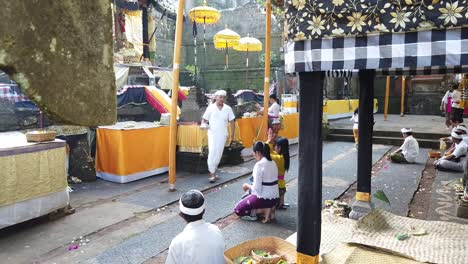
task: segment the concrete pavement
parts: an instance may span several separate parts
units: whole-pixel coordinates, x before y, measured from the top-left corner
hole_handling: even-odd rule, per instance
[[[73,203],[77,209],[77,213],[55,221],[41,223],[7,234],[0,239],[0,257],[8,263],[30,263],[34,261],[41,263],[142,263],[156,257],[167,249],[172,238],[184,228],[184,222],[177,216],[178,209],[175,203],[182,192],[194,188],[204,190],[208,207],[205,220],[221,224],[229,219],[233,208],[242,195],[241,185],[250,175],[254,162],[250,161],[239,166],[221,168],[222,183],[215,187],[208,183],[205,175],[180,174],[177,184],[178,193],[168,193],[164,175],[129,184],[117,184],[105,182],[99,182],[74,186],[75,192],[71,194]],[[298,165],[297,158],[293,158],[290,171],[287,175],[288,189],[285,200],[292,205],[290,209],[277,212],[278,223],[265,225],[258,223],[244,222],[234,218],[224,225],[222,229],[229,247],[247,239],[265,235],[273,235],[286,238],[296,230],[297,198],[297,175]],[[351,143],[337,142],[325,142],[323,154],[323,200],[337,198],[356,181],[357,152]],[[79,235],[91,241],[73,252],[67,250],[70,241]],[[375,144],[373,152],[373,162],[379,160],[391,147]],[[297,154],[297,146],[293,146],[292,152]]]

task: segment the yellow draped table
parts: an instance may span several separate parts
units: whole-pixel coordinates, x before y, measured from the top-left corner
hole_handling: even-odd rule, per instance
[[[169,162],[168,158],[169,142],[169,127],[156,127],[152,122],[121,122],[113,126],[99,127],[97,131],[96,168],[97,177],[114,182],[125,183],[137,180],[158,174],[164,173],[168,171]]]
[[[250,117],[248,118],[236,119],[236,131],[235,140],[238,140],[242,142],[245,148],[242,154],[244,156],[248,156],[252,155],[251,150],[255,141],[260,140],[265,141],[267,138],[266,131],[263,127],[263,117]],[[204,146],[207,146],[207,134],[206,130],[202,130],[197,124],[178,125],[178,135],[177,144],[180,152],[186,152],[201,153]],[[295,114],[288,114],[284,115],[284,129],[280,131],[279,135],[288,138],[291,143],[297,143],[299,134],[299,116],[296,112]]]
[[[203,151],[203,147],[205,147],[208,145],[207,130],[201,129],[199,125],[195,123],[196,124],[178,124],[178,130],[177,141],[178,151],[183,152],[200,153]],[[240,142],[240,133],[238,124],[236,122],[235,140]],[[230,137],[229,135],[225,145],[227,146],[230,144]],[[230,126],[228,129],[230,135],[231,135]]]
[[[0,137],[10,145],[0,143],[0,229],[15,224],[35,218],[55,211],[59,209],[67,207],[69,203],[69,199],[66,168],[66,149],[64,141],[58,140],[51,142],[36,144],[27,143],[25,136],[21,132],[14,133],[0,133]],[[9,144],[14,140],[20,138],[13,144]]]

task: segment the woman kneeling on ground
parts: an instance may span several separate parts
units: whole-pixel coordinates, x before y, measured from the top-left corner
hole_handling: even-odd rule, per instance
[[[279,199],[278,178],[278,170],[276,165],[272,160],[270,154],[270,147],[266,144],[262,142],[256,142],[253,147],[254,155],[257,161],[253,169],[253,184],[244,184],[243,187],[244,191],[250,190],[251,194],[241,200],[235,207],[234,212],[244,220],[257,221],[257,215],[263,215],[264,217],[263,224],[275,219],[275,210]]]

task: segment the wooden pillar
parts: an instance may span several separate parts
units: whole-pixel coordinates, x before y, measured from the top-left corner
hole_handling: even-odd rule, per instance
[[[182,41],[183,25],[183,18],[184,0],[179,0],[178,5],[176,23],[175,42],[173,64],[173,75],[172,90],[171,97],[172,95],[171,109],[170,132],[169,157],[169,191],[175,191],[176,171],[176,155],[177,133],[177,118],[178,96],[179,82],[180,60],[180,54]]]
[[[268,123],[268,119],[269,97],[270,75],[270,61],[271,39],[271,0],[266,0],[266,23],[265,46],[265,57],[264,80],[264,98],[263,127],[266,129],[263,131],[267,131]],[[261,131],[262,135],[266,133]]]
[[[387,76],[386,81],[385,99],[384,106],[384,121],[387,121],[388,113],[389,96],[390,84],[390,76]]]
[[[143,38],[142,36],[143,42],[143,58],[145,59],[149,59],[149,43],[148,24],[148,10],[146,6],[143,6],[142,11],[142,28]]]
[[[313,264],[318,263],[321,235],[322,184],[322,121],[323,99],[323,72],[300,73],[300,90],[299,141],[299,168],[298,189],[299,187],[298,202],[297,251],[297,264]]]
[[[401,97],[401,114],[400,114],[403,118],[404,114],[404,109],[405,93],[405,87],[406,83],[405,79],[406,80],[405,76],[402,76]]]
[[[359,128],[358,151],[357,194],[355,199],[366,202],[370,201],[371,183],[372,159],[372,145],[373,123],[374,119],[373,114],[374,85],[375,70],[362,70],[359,72],[360,76],[359,117]]]

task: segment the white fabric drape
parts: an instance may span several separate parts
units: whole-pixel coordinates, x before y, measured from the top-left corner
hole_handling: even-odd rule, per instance
[[[126,15],[125,18],[125,32],[127,40],[131,43],[132,43],[135,49],[139,55],[143,55],[143,40],[142,19],[142,15],[141,11],[137,11],[139,12],[135,12],[135,15]]]

